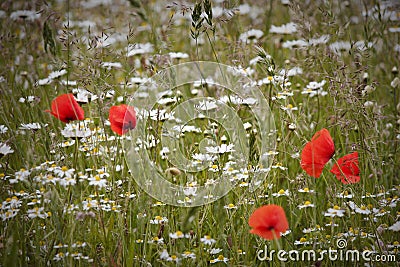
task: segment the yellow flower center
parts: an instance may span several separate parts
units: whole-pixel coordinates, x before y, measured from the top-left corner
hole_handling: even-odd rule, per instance
[[[66,171],[68,170],[68,167],[64,166],[62,166],[61,170],[65,172]]]
[[[219,255],[218,258],[218,260],[223,261],[224,260],[224,256],[223,255]]]
[[[285,194],[285,190],[281,189],[282,190],[279,190],[278,194],[283,195],[281,194]]]
[[[302,243],[306,242],[308,240],[306,238],[302,237],[302,239],[301,237],[299,241]]]

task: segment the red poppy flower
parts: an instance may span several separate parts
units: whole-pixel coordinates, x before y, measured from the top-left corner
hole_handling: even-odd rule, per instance
[[[338,160],[336,164],[332,167],[331,172],[331,173],[335,174],[337,179],[341,181],[342,183],[347,184],[352,183],[356,183],[360,181],[360,177],[359,175],[360,173],[358,163],[358,152],[355,152],[344,156],[339,159]]]
[[[111,130],[120,135],[124,134],[131,129],[134,129],[136,126],[136,113],[134,109],[134,107],[123,104],[120,105],[111,107],[109,113],[109,120],[111,124]]]
[[[268,240],[279,239],[281,234],[287,230],[289,226],[284,210],[281,206],[271,204],[269,205],[263,206],[255,210],[249,219],[249,224],[251,228],[250,232]]]
[[[63,122],[67,123],[71,121],[78,120],[84,120],[84,110],[79,105],[72,94],[62,94],[54,99],[51,104],[51,110],[46,110],[46,112],[48,112]]]
[[[307,143],[304,148],[301,155],[301,168],[305,171],[311,176],[317,178],[320,176],[325,165],[332,157],[335,151],[335,149],[333,141],[328,130],[324,128],[316,133],[312,138],[310,142]]]

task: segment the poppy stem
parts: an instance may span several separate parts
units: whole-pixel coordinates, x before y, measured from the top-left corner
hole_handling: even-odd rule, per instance
[[[78,138],[75,138],[74,154],[73,166],[75,169],[76,171],[78,168],[77,164],[78,156],[79,146],[79,142]]]
[[[349,181],[346,176],[342,170],[342,169],[336,160],[337,159],[332,158],[334,162],[335,165],[333,166],[337,165],[339,170],[341,174],[344,178],[344,179],[348,184],[349,182]]]
[[[318,92],[317,95],[317,107],[318,105],[317,114],[317,124],[318,126],[320,115],[320,98]]]
[[[277,250],[280,251],[281,249],[279,238],[278,238],[274,229],[271,230],[271,231],[273,235],[276,246],[277,246]],[[280,262],[283,267],[285,266],[285,262],[283,261],[281,262]]]

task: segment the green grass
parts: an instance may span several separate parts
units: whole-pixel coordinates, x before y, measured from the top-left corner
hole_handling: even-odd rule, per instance
[[[267,245],[269,249],[299,250],[336,248],[336,239],[347,239],[347,249],[372,250],[379,254],[399,255],[399,233],[388,229],[399,219],[399,138],[400,132],[399,87],[390,85],[398,75],[399,53],[394,50],[399,41],[399,33],[388,29],[399,28],[399,9],[380,4],[382,15],[363,16],[362,12],[374,8],[373,1],[330,2],[305,4],[300,0],[287,7],[278,0],[266,5],[261,1],[248,1],[254,15],[232,10],[221,16],[213,15],[212,26],[203,21],[199,30],[198,47],[190,32],[194,2],[186,6],[167,1],[122,1],[86,8],[78,1],[60,4],[56,1],[34,5],[21,0],[0,6],[5,13],[0,16],[0,123],[9,129],[0,135],[0,142],[9,145],[14,152],[0,157],[0,197],[2,218],[12,211],[9,205],[13,198],[22,202],[13,208],[17,215],[0,220],[0,266],[151,266],[170,266],[178,263],[159,259],[164,250],[178,258],[182,266],[209,266],[220,255],[228,259],[227,266],[267,266],[284,265],[276,257],[270,263],[257,260],[257,252]],[[280,82],[260,85],[260,89],[269,103],[275,121],[277,144],[271,170],[261,186],[254,192],[237,185],[224,197],[210,204],[192,208],[163,205],[138,186],[125,161],[123,143],[125,139],[114,134],[107,123],[110,106],[128,103],[139,86],[127,84],[132,77],[146,78],[171,65],[197,60],[211,61],[255,71],[248,76],[255,82],[299,66],[304,72],[287,78],[290,84]],[[329,172],[333,159],[328,163],[319,179],[308,176],[301,168],[299,154],[315,132],[323,128],[329,129],[335,143],[335,160],[354,151],[359,151],[360,183],[344,185]],[[52,99],[77,88],[84,88],[99,98],[81,106],[85,109],[86,128],[94,132],[93,138],[79,139],[66,138],[60,133],[66,125],[44,111],[50,108]],[[249,233],[248,219],[255,209],[266,204],[280,204],[285,210],[291,232],[276,241],[267,241]],[[218,125],[218,132],[211,132],[210,121],[197,119],[190,123],[201,129],[201,133],[186,133],[181,142],[187,156],[198,151],[202,138],[211,138],[220,145],[225,125]],[[243,121],[254,125],[248,132],[252,141],[249,169],[255,167],[260,150],[260,134],[251,131],[260,128],[250,110],[242,105],[236,112]],[[326,34],[330,36],[328,43],[291,49],[283,47],[284,41],[316,38]],[[329,261],[326,256],[322,262],[287,262],[285,266],[364,266],[364,262]],[[178,97],[177,103],[159,106],[170,110],[186,100],[197,97],[191,94],[192,84],[174,88],[172,97]],[[53,169],[74,169],[75,185],[61,186]],[[126,57],[128,44],[153,43],[153,52]],[[326,81],[322,88],[328,94],[311,97],[301,93],[310,82]],[[161,143],[149,150],[152,160],[164,171],[172,165],[158,154],[163,147]],[[106,168],[108,186],[103,189],[89,184],[87,177],[97,175],[102,168]],[[278,26],[291,22],[297,23],[297,33],[279,34],[269,32],[272,24]],[[12,12],[23,9],[40,11],[40,17],[31,21],[25,18],[10,19]],[[262,30],[264,34],[260,39],[244,43],[239,40],[240,34],[252,29]],[[216,98],[228,92],[221,88],[200,88],[200,95]],[[199,184],[220,176],[206,169],[194,175]],[[348,41],[353,44],[349,49],[336,54],[329,46],[337,41]],[[163,121],[150,121],[150,133],[160,141]],[[274,60],[250,66],[250,61],[263,50]],[[336,205],[345,210],[345,217],[325,217],[324,212]],[[37,82],[62,69],[68,70],[66,74],[43,86]],[[372,211],[366,215],[355,212],[349,206],[349,200]],[[183,173],[177,177],[169,174],[168,179],[177,184],[186,184],[188,177]],[[225,1],[223,5],[211,2],[213,7],[218,6],[233,10],[241,1]],[[31,172],[24,181],[11,182],[22,168]],[[28,214],[34,207],[43,208],[43,218],[29,218]],[[188,59],[170,59],[168,52],[187,52]],[[361,50],[354,45],[355,41],[372,42],[372,48]],[[40,129],[20,130],[22,123],[36,123],[41,125]],[[120,62],[121,68],[107,69],[102,67],[102,62]],[[98,46],[102,37],[108,41],[118,36],[121,40],[106,46]],[[187,238],[173,239],[169,235],[178,231],[188,234]],[[213,245],[205,245],[200,239],[208,235],[216,241]],[[167,217],[167,222],[155,224],[150,223],[156,216]],[[85,201],[97,200],[98,207],[85,208]],[[353,194],[352,200],[337,197],[342,192]],[[182,255],[186,251],[192,252],[196,259],[184,259]],[[94,26],[79,26],[74,22],[93,21]],[[281,190],[289,190],[289,196],[272,196]],[[227,160],[226,155],[215,162],[222,168]],[[310,201],[315,207],[298,209],[306,201]],[[386,19],[384,15],[393,11],[397,20]],[[21,103],[20,98],[34,96],[34,100]],[[362,92],[368,85],[376,90],[366,94]],[[209,251],[212,247],[222,249],[213,256]],[[292,93],[284,99],[278,98],[285,91]],[[290,104],[299,110],[283,111]],[[310,241],[304,245],[295,245],[295,241]],[[105,97],[110,90],[115,90],[113,97]],[[307,187],[314,193],[298,192]],[[76,85],[67,85],[64,81],[76,81]],[[224,208],[229,203],[237,207],[233,209]],[[64,147],[66,140],[75,144]],[[314,229],[307,234],[302,231],[309,228]],[[398,266],[393,261],[386,266]],[[327,226],[332,221],[338,226]],[[382,262],[370,266],[383,266]],[[184,12],[186,18],[178,18]]]

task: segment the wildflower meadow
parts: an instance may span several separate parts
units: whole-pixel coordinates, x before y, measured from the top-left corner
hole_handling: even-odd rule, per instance
[[[334,1],[330,0],[187,0],[46,0],[23,1],[2,0],[0,7],[0,266],[400,266],[400,76],[400,5],[399,1],[369,0]]]

